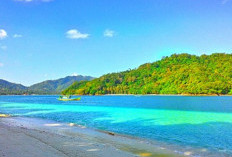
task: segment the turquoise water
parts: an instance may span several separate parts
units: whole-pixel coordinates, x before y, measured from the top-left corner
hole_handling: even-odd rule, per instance
[[[214,151],[221,152],[232,155],[232,97],[224,96],[199,97],[177,96],[83,96],[80,102],[61,102],[56,100],[57,96],[0,96],[0,112],[19,116],[40,118],[53,120],[61,122],[75,123],[87,126],[93,128],[101,129],[134,136],[152,140],[160,141],[168,143],[190,147],[203,148]]]

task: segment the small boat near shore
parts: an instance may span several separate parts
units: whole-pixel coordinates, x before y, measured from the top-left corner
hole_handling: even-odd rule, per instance
[[[59,96],[61,97],[57,98],[57,100],[62,101],[79,101],[82,99],[80,97],[76,98],[71,98],[71,96]]]

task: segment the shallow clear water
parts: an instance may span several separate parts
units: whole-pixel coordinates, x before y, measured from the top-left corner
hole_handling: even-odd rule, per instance
[[[31,117],[49,119],[61,122],[75,123],[98,129],[106,130],[138,137],[180,145],[206,149],[221,152],[225,152],[232,155],[232,97],[224,96],[217,97],[219,96],[202,97],[198,96],[194,97],[182,96],[82,96],[81,101],[75,102],[61,102],[56,100],[57,96],[0,96],[0,112],[11,114],[18,116]]]

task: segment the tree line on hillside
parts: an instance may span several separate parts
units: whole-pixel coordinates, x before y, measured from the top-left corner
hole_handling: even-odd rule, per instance
[[[34,95],[32,94],[41,95],[45,95],[54,94],[54,93],[43,91],[34,91],[27,89],[16,89],[18,90],[14,89],[1,89],[0,91],[0,95]],[[57,94],[59,94],[58,92]]]
[[[6,81],[7,80],[0,79],[0,95],[21,95],[25,94],[28,95],[34,94],[41,95],[45,95],[60,94],[60,92],[70,86],[73,82],[77,81],[86,80],[90,80],[94,79],[94,78],[90,76],[85,76],[80,75],[76,76],[69,76],[55,80],[49,80],[34,84],[34,85],[27,87],[20,84],[18,84]]]
[[[76,82],[62,92],[62,94],[67,95],[91,95],[114,94],[219,94],[232,94],[232,54],[219,53],[215,53],[210,55],[203,55],[199,56],[187,54],[174,54],[169,57],[163,57],[163,59],[152,63],[147,63],[140,66],[136,69],[124,71],[123,72],[107,74],[100,77],[91,81],[86,81]]]

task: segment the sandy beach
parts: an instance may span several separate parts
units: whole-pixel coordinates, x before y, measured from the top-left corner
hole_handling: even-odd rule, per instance
[[[51,121],[36,119],[16,117],[1,116],[0,121],[0,157],[39,157],[43,156],[56,157],[117,157],[152,156],[181,156],[180,154],[176,154],[169,150],[165,149],[161,147],[155,147],[151,145],[145,141],[135,139],[131,139],[127,137],[119,136],[113,133],[101,132],[86,128],[82,126],[77,126],[71,123],[69,124],[56,123]]]

